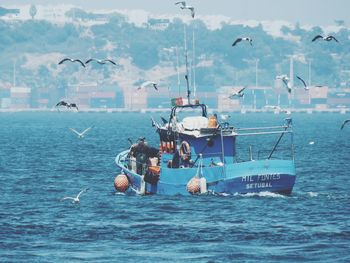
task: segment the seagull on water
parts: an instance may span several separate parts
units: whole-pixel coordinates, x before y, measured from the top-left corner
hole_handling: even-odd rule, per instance
[[[178,1],[180,2],[176,2],[175,5],[181,4],[180,8],[183,9],[188,9],[191,11],[191,15],[193,19],[195,16],[195,11],[193,6],[191,6],[187,5],[185,1]]]
[[[85,63],[86,64],[91,63],[89,62],[94,61],[102,65],[106,64],[108,62],[114,65],[117,65],[113,60],[109,59],[105,59],[101,60],[93,58],[88,59]]]
[[[288,114],[292,113],[288,110],[283,109],[279,106],[275,105],[265,105],[264,108],[269,109],[270,109],[280,112]]]
[[[242,41],[248,41],[252,47],[252,39],[249,37],[240,37],[236,39],[232,45],[233,46],[234,46],[238,43]]]
[[[297,76],[296,77],[303,83],[304,87],[305,90],[309,90],[309,88],[306,83],[301,77]]]
[[[232,99],[236,96],[239,97],[243,97],[244,95],[243,91],[247,88],[245,87],[243,87],[243,88],[236,92],[230,95],[229,98]]]
[[[313,42],[317,40],[321,39],[325,41],[329,41],[328,42],[333,40],[337,42],[339,42],[334,36],[330,35],[326,36],[319,35],[315,36],[312,40],[312,42]]]
[[[289,81],[289,78],[285,75],[280,75],[282,76],[277,76],[276,79],[278,79],[282,80],[285,85],[286,89],[287,89],[288,93],[291,93],[292,89],[291,85]]]
[[[347,123],[350,122],[350,119],[348,119],[344,121],[341,127],[341,131]]]
[[[144,82],[139,86],[137,90],[139,90],[148,86],[151,86],[152,85],[154,89],[158,91],[157,84],[158,86],[158,84],[152,81],[146,81]]]
[[[72,203],[79,203],[80,201],[79,197],[90,188],[86,188],[82,190],[81,190],[76,197],[70,197],[68,196],[61,199],[61,201],[68,200],[72,200]]]
[[[65,62],[68,61],[73,62],[77,62],[81,64],[81,66],[85,67],[85,65],[82,61],[78,59],[65,58],[59,62],[58,65],[60,65]]]
[[[79,132],[72,128],[69,128],[70,130],[76,134],[77,134],[78,138],[83,138],[86,132],[87,132],[95,126],[92,126],[86,129],[82,132]]]

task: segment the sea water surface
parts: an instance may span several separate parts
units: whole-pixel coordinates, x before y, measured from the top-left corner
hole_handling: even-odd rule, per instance
[[[118,173],[114,160],[117,153],[129,147],[128,136],[134,140],[144,135],[150,144],[158,144],[157,135],[151,125],[150,114],[130,113],[87,113],[57,112],[35,113],[18,112],[14,113],[0,113],[0,261],[5,262],[226,262],[291,262],[302,261],[335,262],[350,262],[350,196],[349,192],[350,170],[350,125],[340,132],[340,125],[347,115],[333,114],[293,114],[297,177],[292,196],[284,196],[268,193],[245,195],[217,196],[154,196],[116,195],[112,182]],[[260,125],[280,125],[286,115],[263,114],[233,114],[230,121],[234,126],[249,127]],[[82,188],[90,188],[81,198],[80,204],[73,204],[68,201],[59,201],[66,196],[75,196]],[[94,124],[84,139],[79,139],[68,128],[82,130]],[[156,120],[159,114],[153,114]]]

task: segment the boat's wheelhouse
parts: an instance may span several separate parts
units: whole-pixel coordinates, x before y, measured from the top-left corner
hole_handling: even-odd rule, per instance
[[[200,155],[205,165],[221,165],[225,163],[233,163],[235,152],[235,133],[233,128],[226,124],[219,124],[215,115],[208,117],[207,112],[206,104],[189,104],[191,105],[175,106],[172,109],[168,123],[158,129],[162,151],[167,153],[174,154],[179,150],[181,156],[183,153],[182,147],[190,147],[193,162],[191,166],[196,164],[197,161]]]

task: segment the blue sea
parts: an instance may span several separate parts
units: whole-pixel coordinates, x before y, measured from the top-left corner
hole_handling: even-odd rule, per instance
[[[144,135],[150,144],[158,144],[157,135],[151,125],[150,114],[130,113],[17,112],[0,114],[0,262],[7,262],[246,262],[350,262],[350,125],[340,131],[341,122],[350,116],[330,113],[302,114],[293,114],[295,151],[297,178],[293,192],[290,196],[267,193],[244,195],[216,196],[145,196],[116,194],[112,183],[119,171],[113,161],[117,153],[129,147],[128,137],[134,140]],[[244,114],[232,113],[230,121],[234,126],[247,127],[262,125],[280,125],[286,115],[281,114],[255,113]],[[82,188],[90,188],[81,197],[80,205],[67,201],[59,201],[66,196],[75,196]],[[94,124],[84,139],[79,139],[68,128],[82,130]],[[153,117],[159,120],[159,114],[154,113]]]

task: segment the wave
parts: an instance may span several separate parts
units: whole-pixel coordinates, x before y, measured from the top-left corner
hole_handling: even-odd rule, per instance
[[[286,198],[286,196],[281,194],[265,191],[264,192],[254,193],[239,194],[239,193],[234,194],[234,196],[247,197],[261,197],[278,198]]]

